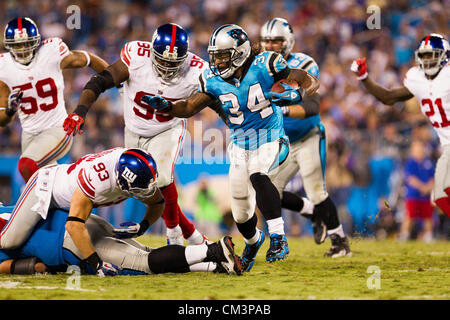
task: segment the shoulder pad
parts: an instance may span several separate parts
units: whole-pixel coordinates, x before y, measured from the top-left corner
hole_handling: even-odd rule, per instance
[[[121,51],[120,57],[123,63],[124,63],[131,69],[139,68],[147,62],[150,62],[151,44],[150,42],[142,41],[133,41],[126,43],[123,47]]]
[[[56,54],[60,57],[62,58],[66,57],[69,53],[70,51],[68,47],[63,41],[61,38],[55,37],[54,38],[50,38],[46,39],[42,42],[42,46],[41,48],[45,50],[49,50],[52,54]]]

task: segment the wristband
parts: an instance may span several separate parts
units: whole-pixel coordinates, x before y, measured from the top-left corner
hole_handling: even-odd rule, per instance
[[[283,116],[289,116],[290,110],[289,106],[285,106],[281,107],[281,108]]]
[[[142,220],[140,224],[139,223],[140,227],[138,234],[139,236],[145,233],[149,227],[150,226],[148,221],[146,220]]]
[[[362,75],[357,77],[357,80],[361,81],[367,78],[368,77],[368,73],[367,72]]]
[[[94,252],[87,258],[84,261],[92,267],[95,272],[99,266],[101,266],[103,262],[102,261],[96,252]]]
[[[5,114],[10,117],[13,117],[14,115],[17,111],[17,109],[15,110],[11,108],[5,108]]]
[[[86,116],[88,112],[89,108],[83,105],[78,105],[74,111],[72,112],[78,115],[84,119],[85,119]]]
[[[84,50],[80,50],[80,52],[81,52],[86,56],[87,62],[85,66],[89,66],[91,61],[90,55],[85,51]]]

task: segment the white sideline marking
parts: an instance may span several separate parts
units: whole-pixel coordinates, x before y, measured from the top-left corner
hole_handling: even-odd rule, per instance
[[[78,288],[71,288],[51,286],[21,286],[22,282],[16,281],[3,281],[1,282],[0,283],[0,288],[9,289],[29,289],[46,290],[50,290],[61,289],[73,291],[94,292],[96,291],[94,290]]]

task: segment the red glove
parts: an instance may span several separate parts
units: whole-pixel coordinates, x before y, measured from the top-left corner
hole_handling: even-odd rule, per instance
[[[68,115],[63,124],[63,126],[64,130],[68,133],[66,134],[69,135],[73,133],[74,137],[77,133],[81,134],[83,133],[83,129],[82,131],[81,128],[84,123],[84,119],[79,115],[75,113],[72,113]]]
[[[353,71],[356,75],[357,73],[357,78],[358,80],[362,80],[366,79],[368,75],[366,62],[366,58],[365,57],[361,59],[354,60],[351,66],[351,71]]]

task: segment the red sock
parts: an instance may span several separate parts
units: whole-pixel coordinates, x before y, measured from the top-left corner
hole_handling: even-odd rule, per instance
[[[183,237],[186,239],[187,239],[193,234],[195,230],[195,226],[194,225],[184,214],[181,210],[179,206],[178,205],[178,209],[179,223],[183,233]]]
[[[165,201],[165,207],[162,216],[163,219],[167,228],[172,228],[176,227],[179,223],[179,218],[178,211],[179,207],[177,201],[178,195],[176,187],[174,183],[170,183],[167,187],[162,188],[161,191],[164,197]]]
[[[36,162],[33,160],[29,158],[24,157],[20,159],[18,163],[18,169],[26,183],[34,173],[38,170],[38,166]]]
[[[444,197],[446,198],[440,198],[435,201],[436,205],[448,216],[450,217],[450,198],[448,197]]]

